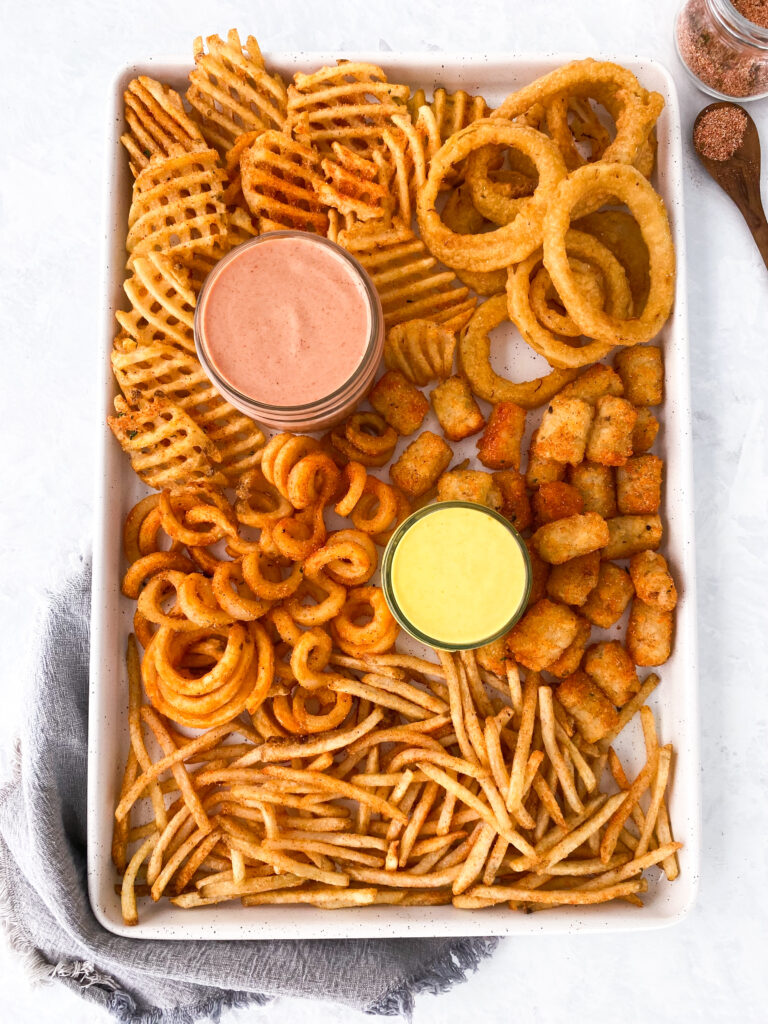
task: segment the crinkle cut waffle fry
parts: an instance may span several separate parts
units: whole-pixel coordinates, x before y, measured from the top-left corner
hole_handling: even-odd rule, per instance
[[[476,299],[465,286],[460,286],[453,271],[439,269],[437,260],[430,255],[423,242],[403,223],[394,220],[389,226],[378,223],[354,226],[339,233],[338,242],[356,257],[370,274],[381,298],[386,327],[417,319],[428,319],[444,325],[454,331],[460,330],[468,321],[476,305]]]
[[[293,140],[280,131],[265,131],[242,153],[241,166],[242,190],[251,213],[258,219],[261,232],[288,229],[303,230],[325,235],[328,228],[327,210],[318,193],[318,188],[323,182],[320,166],[320,158],[314,149]]]
[[[225,43],[217,34],[206,38],[207,54],[202,37],[196,37],[194,44],[195,67],[189,74],[190,85],[185,96],[200,120],[203,134],[209,143],[224,152],[230,149],[240,134],[254,130],[283,127],[286,115],[287,92],[280,75],[267,72],[257,40],[249,34],[243,47],[237,29],[230,29]]]
[[[125,117],[128,129],[120,138],[128,152],[130,167],[135,178],[147,167],[152,157],[166,157],[184,152],[193,152],[207,149],[206,143],[198,127],[185,112],[181,98],[175,90],[147,76],[140,76],[131,81],[124,93]]]

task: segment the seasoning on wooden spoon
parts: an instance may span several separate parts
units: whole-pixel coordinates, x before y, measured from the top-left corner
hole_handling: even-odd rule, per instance
[[[708,173],[732,199],[742,214],[768,268],[768,225],[762,205],[760,184],[761,168],[760,142],[756,124],[742,107],[733,103],[720,101],[708,105],[697,116],[693,130],[693,142],[701,162]]]

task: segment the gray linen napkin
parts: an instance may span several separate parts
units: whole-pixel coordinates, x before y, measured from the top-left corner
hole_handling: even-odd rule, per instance
[[[223,1007],[262,1005],[280,994],[339,1002],[374,1014],[410,1016],[416,993],[445,991],[494,950],[497,940],[491,938],[208,942],[131,940],[103,930],[91,911],[86,884],[86,786],[90,565],[85,561],[82,571],[52,596],[38,626],[39,649],[34,677],[27,681],[27,704],[14,778],[0,792],[0,917],[14,946],[36,977],[60,981],[85,998],[100,1004],[119,1021],[152,1024],[192,1024],[205,1016],[218,1020]]]

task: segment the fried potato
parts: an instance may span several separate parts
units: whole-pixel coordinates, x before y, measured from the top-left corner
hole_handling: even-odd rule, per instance
[[[379,182],[380,167],[377,162],[368,159],[335,140],[331,145],[333,155],[322,158],[320,166],[325,178],[317,187],[318,196],[327,206],[336,210],[344,216],[352,216],[361,221],[385,217],[391,202],[389,190],[386,185]]]
[[[637,411],[637,419],[632,434],[632,448],[635,455],[648,451],[652,447],[659,430],[659,422],[648,408],[640,407]]]
[[[552,567],[547,582],[547,594],[554,600],[571,605],[582,606],[598,582],[601,562],[599,551],[593,551]]]
[[[512,402],[502,401],[494,405],[489,421],[483,434],[477,443],[479,461],[489,468],[497,470],[520,469],[522,437],[525,429],[526,413],[524,409]]]
[[[389,474],[394,484],[398,487],[411,499],[418,497],[427,492],[435,483],[451,462],[452,451],[442,438],[429,431],[423,431],[405,450],[394,464],[390,466]]]
[[[625,396],[634,406],[653,406],[661,404],[663,397],[663,384],[664,370],[661,350],[656,346],[636,346],[619,350],[613,362],[623,383]]]
[[[388,369],[396,369],[417,386],[422,387],[436,379],[444,379],[450,376],[457,342],[455,334],[451,329],[429,320],[418,319],[395,325],[387,332],[384,350],[384,362]]]
[[[537,551],[543,559],[551,564],[557,565],[584,554],[604,548],[610,538],[608,527],[605,520],[594,512],[581,515],[574,515],[546,524],[538,529],[532,538]]]
[[[621,707],[640,689],[640,682],[634,665],[628,653],[618,641],[607,641],[590,646],[586,652],[583,669],[596,685],[609,697],[613,704]]]
[[[662,524],[659,515],[629,515],[615,517],[607,520],[609,539],[603,550],[602,556],[604,560],[627,558],[639,552],[658,548],[662,538]]]
[[[193,43],[195,67],[189,74],[190,85],[185,97],[197,113],[203,132],[209,143],[225,152],[231,147],[239,135],[250,131],[269,128],[282,129],[286,116],[287,91],[279,75],[268,73],[258,44],[254,37],[248,36],[244,47],[236,29],[230,29],[225,43],[217,34],[207,37],[204,45],[202,37],[197,37]]]
[[[429,410],[429,403],[423,394],[398,371],[389,370],[379,379],[368,396],[372,406],[400,435],[407,436],[416,432],[420,427]]]
[[[451,441],[458,441],[478,432],[486,423],[466,381],[458,376],[452,376],[435,387],[430,396],[437,418],[444,433]]]
[[[564,482],[543,482],[533,496],[532,502],[536,523],[541,525],[584,512],[584,503],[578,491],[574,487]]]
[[[622,515],[652,513],[658,512],[661,501],[661,492],[663,460],[655,455],[646,454],[630,458],[625,465],[616,469],[616,481],[618,510]]]
[[[513,470],[502,470],[493,474],[494,481],[501,493],[502,501],[500,512],[521,532],[527,529],[532,525],[533,517],[531,506],[527,492],[525,479],[522,474]]]
[[[183,483],[190,483],[204,480],[223,485],[224,479],[217,469],[221,456],[215,445],[182,409],[161,395],[157,395],[150,402],[139,398],[136,409],[131,409],[121,395],[115,398],[115,414],[107,418],[108,425],[123,449],[130,457],[132,468],[147,485],[158,489]]]
[[[559,658],[575,639],[579,631],[579,618],[572,610],[543,598],[530,607],[523,617],[512,629],[507,637],[507,648],[516,661],[533,671],[540,671],[545,669]]]
[[[482,471],[470,470],[454,470],[442,474],[438,482],[437,496],[439,501],[447,501],[454,500],[474,502],[499,511],[503,501],[501,491],[495,483],[491,474]]]
[[[126,242],[126,250],[135,257],[155,252],[172,254],[175,259],[187,259],[196,254],[222,256],[227,248],[227,215],[222,193],[228,177],[220,165],[216,150],[208,149],[152,160],[136,178],[129,215],[129,229]]]
[[[634,595],[634,588],[629,575],[625,570],[604,560],[601,564],[597,584],[579,610],[591,623],[602,628],[609,628],[619,620]]]
[[[319,194],[319,186],[323,182],[319,155],[310,147],[292,139],[280,131],[265,131],[258,136],[253,143],[244,150],[241,157],[241,186],[248,208],[258,221],[260,232],[289,229],[326,234],[329,226],[328,211]]]
[[[547,672],[559,679],[567,677],[578,670],[585,652],[591,633],[591,624],[581,616],[577,616],[578,620],[578,628],[575,638],[560,656],[548,666]]]
[[[555,690],[558,700],[573,717],[584,739],[589,743],[597,742],[612,731],[618,725],[618,712],[605,695],[592,681],[584,671],[577,671],[562,681]]]
[[[505,677],[509,656],[506,645],[506,636],[502,636],[488,644],[476,649],[474,653],[481,668],[497,676]]]
[[[528,462],[525,476],[527,485],[530,489],[535,489],[545,482],[553,482],[564,478],[566,471],[566,465],[553,459],[545,458],[536,453],[536,444],[539,430],[535,430],[532,436],[528,454]]]
[[[584,462],[576,466],[570,467],[568,471],[568,479],[571,485],[578,491],[583,499],[583,512],[594,512],[607,519],[617,515],[618,511],[613,472],[611,467],[589,462]]]
[[[391,224],[377,221],[359,223],[339,233],[338,243],[354,255],[368,272],[380,296],[386,329],[415,320],[427,320],[441,325],[453,332],[460,330],[469,320],[476,306],[476,297],[471,296],[468,287],[460,286],[454,273],[439,268],[437,259],[430,254],[422,240],[415,235],[410,226],[399,220],[393,220]]]
[[[531,589],[528,602],[529,608],[546,596],[546,587],[550,569],[550,565],[540,557],[533,544],[531,538],[525,540],[526,547],[528,551],[531,565]]]
[[[534,449],[537,456],[563,463],[577,464],[583,460],[594,413],[592,406],[580,398],[564,398],[556,395],[545,409],[538,431]]]
[[[646,603],[636,597],[632,603],[626,637],[627,650],[636,666],[658,666],[665,663],[671,655],[674,627],[674,617],[673,612]]]
[[[123,95],[125,106],[125,118],[128,129],[119,139],[129,153],[131,171],[136,178],[153,157],[167,157],[181,153],[204,150],[208,148],[199,128],[186,113],[180,95],[168,86],[146,76],[141,76],[131,81]]]
[[[598,398],[608,395],[619,397],[624,396],[624,387],[621,379],[615,371],[606,365],[598,363],[583,371],[578,377],[563,388],[556,397],[569,398],[577,398],[594,405]]]
[[[623,398],[606,395],[596,400],[596,414],[590,430],[586,448],[586,457],[589,461],[608,466],[622,466],[632,454],[632,433],[637,417],[637,413],[633,406]]]
[[[645,603],[667,611],[673,610],[677,602],[677,593],[674,581],[669,571],[665,557],[649,550],[631,556],[629,567],[629,572],[638,598]]]

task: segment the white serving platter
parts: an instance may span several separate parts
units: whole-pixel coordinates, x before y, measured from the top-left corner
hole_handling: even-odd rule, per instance
[[[127,156],[118,139],[124,129],[122,92],[131,78],[144,73],[184,91],[190,60],[151,58],[120,70],[109,97],[109,141],[107,154],[102,336],[97,360],[101,418],[95,513],[91,638],[88,796],[88,882],[91,905],[99,922],[113,933],[141,939],[271,939],[485,935],[523,935],[643,930],[677,924],[693,906],[698,885],[700,844],[699,744],[693,488],[681,130],[677,89],[668,71],[654,60],[610,56],[632,70],[647,88],[661,92],[667,102],[658,124],[659,145],[656,184],[667,205],[677,249],[677,291],[674,311],[660,338],[665,354],[665,402],[660,415],[662,430],[653,449],[666,459],[662,514],[666,528],[663,550],[675,575],[680,593],[673,657],[659,670],[662,681],[649,702],[656,715],[661,741],[674,743],[675,757],[669,807],[674,837],[686,844],[680,854],[681,876],[672,884],[655,868],[646,873],[650,883],[642,910],[618,901],[600,906],[559,908],[528,915],[500,907],[471,911],[442,907],[369,907],[329,911],[303,906],[267,906],[244,908],[238,902],[184,911],[165,901],[140,900],[140,924],[131,928],[123,924],[110,851],[114,808],[128,745],[125,649],[133,612],[132,603],[121,596],[120,582],[124,568],[121,547],[122,522],[127,511],[146,492],[105,425],[116,391],[109,360],[115,330],[114,311],[123,306],[126,225],[132,185]],[[343,57],[382,64],[390,79],[430,90],[437,85],[480,93],[495,107],[509,92],[575,57],[405,53],[345,53]],[[546,365],[517,338],[514,329],[505,324],[494,332],[494,367],[520,379],[540,374]],[[307,71],[335,62],[340,54],[312,53],[266,55],[267,65],[289,79],[296,70]],[[642,762],[642,742],[636,722],[621,737],[617,748],[626,765],[635,772]],[[475,452],[471,438],[464,453],[457,447],[457,459]],[[623,633],[625,620],[611,632]]]

